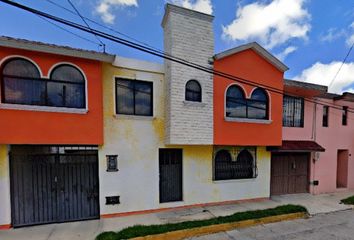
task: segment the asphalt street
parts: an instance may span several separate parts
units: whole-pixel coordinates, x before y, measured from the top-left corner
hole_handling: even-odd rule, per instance
[[[290,240],[294,239],[301,240],[345,240],[354,239],[354,210],[347,210],[325,214],[319,214],[308,219],[298,219],[300,220],[282,222],[263,225],[260,225],[253,227],[214,234],[191,238],[193,240],[284,240]]]

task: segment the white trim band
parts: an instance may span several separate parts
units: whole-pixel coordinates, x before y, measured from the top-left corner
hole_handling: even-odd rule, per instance
[[[13,110],[35,111],[44,112],[63,113],[82,114],[87,114],[89,110],[85,109],[79,109],[71,108],[59,107],[39,106],[26,105],[16,104],[11,104],[1,103],[0,105],[0,109]]]
[[[243,118],[237,118],[225,117],[225,121],[231,122],[235,122],[250,123],[268,124],[271,124],[272,122],[272,120],[255,119]]]

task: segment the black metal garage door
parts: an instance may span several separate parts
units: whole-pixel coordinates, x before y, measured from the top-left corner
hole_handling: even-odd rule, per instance
[[[10,153],[11,182],[11,193],[12,223],[14,227],[39,224],[63,222],[99,218],[98,173],[98,158],[97,151],[92,151],[88,152],[82,151],[78,153],[32,154],[20,154]]]

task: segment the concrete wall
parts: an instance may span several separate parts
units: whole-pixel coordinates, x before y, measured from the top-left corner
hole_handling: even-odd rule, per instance
[[[354,161],[351,155],[354,153],[354,113],[348,112],[348,122],[347,126],[342,126],[342,106],[354,107],[354,103],[346,101],[335,101],[328,99],[318,99],[319,102],[332,106],[335,105],[337,109],[329,107],[329,127],[322,127],[323,105],[305,101],[304,122],[304,128],[295,128],[283,127],[283,140],[312,140],[316,142],[326,149],[325,152],[319,153],[318,158],[313,153],[312,156],[310,181],[319,180],[319,185],[310,187],[311,192],[315,194],[334,192],[338,190],[336,185],[337,177],[337,154],[338,150],[349,150],[348,169],[348,189],[354,189]]]
[[[242,180],[213,181],[213,145],[200,146],[165,145],[164,141],[165,129],[164,103],[166,98],[164,77],[163,73],[151,72],[142,61],[137,66],[144,71],[104,65],[104,140],[105,144],[99,149],[100,169],[100,207],[102,215],[109,214],[145,210],[213,202],[269,197],[270,177],[270,153],[266,151],[264,147],[257,147],[257,158],[259,175],[256,179]],[[154,117],[118,116],[114,115],[114,76],[128,77],[134,79],[152,81],[154,86]],[[159,169],[158,152],[159,148],[183,148],[183,202],[159,204]],[[105,156],[118,154],[118,172],[106,172],[106,161]],[[121,204],[112,206],[105,205],[105,196],[120,195]],[[116,65],[125,66],[117,61]]]
[[[208,145],[213,143],[213,76],[200,70],[185,66],[179,63],[165,60],[166,86],[166,144],[187,144],[200,145],[204,144]],[[190,10],[173,5],[167,4],[165,15],[162,24],[164,31],[164,51],[174,56],[209,68],[213,67],[208,63],[214,54],[214,41],[212,25],[212,16]],[[202,102],[185,102],[185,87],[187,82],[192,79],[196,80],[200,83],[202,90]]]
[[[3,225],[7,225],[10,224],[11,220],[11,215],[10,194],[10,185],[9,168],[8,147],[7,145],[0,145],[0,207],[1,205],[0,212],[0,228],[2,224]]]

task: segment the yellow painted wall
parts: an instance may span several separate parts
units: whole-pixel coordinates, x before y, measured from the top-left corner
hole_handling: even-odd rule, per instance
[[[165,84],[164,75],[160,73],[120,68],[105,64],[103,68],[104,104],[104,145],[100,147],[99,155],[100,161],[100,190],[101,214],[106,214],[153,209],[203,203],[269,197],[270,169],[270,155],[263,146],[257,148],[259,176],[255,179],[220,181],[213,181],[213,146],[165,146],[164,141],[164,124]],[[153,117],[115,116],[115,90],[114,77],[122,77],[153,82],[153,88],[154,113]],[[183,202],[159,203],[159,170],[158,154],[159,148],[183,148]],[[106,172],[106,155],[115,155],[118,154],[118,172]],[[105,205],[105,196],[119,195],[121,204],[112,206]]]
[[[10,189],[9,168],[8,147],[7,145],[0,145],[0,204],[1,208],[0,209],[0,225],[3,225],[10,224],[11,220],[11,215],[10,194]]]

